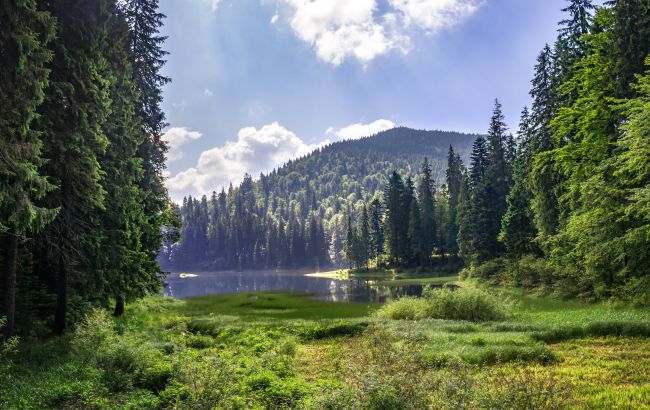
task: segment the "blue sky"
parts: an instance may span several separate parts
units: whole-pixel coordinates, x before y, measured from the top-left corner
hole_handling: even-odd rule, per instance
[[[529,104],[528,90],[536,55],[546,42],[553,43],[564,0],[160,0],[161,11],[167,15],[163,33],[169,37],[164,47],[170,52],[164,71],[174,81],[164,89],[164,107],[170,127],[165,137],[171,146],[168,164],[168,188],[176,201],[186,194],[203,194],[232,182],[239,183],[245,171],[257,175],[328,141],[359,137],[399,124],[416,128],[485,132],[496,96],[502,101],[510,130],[515,130],[522,107]]]

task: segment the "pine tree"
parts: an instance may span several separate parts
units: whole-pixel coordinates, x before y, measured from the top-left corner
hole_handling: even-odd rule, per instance
[[[530,150],[532,138],[530,120],[528,111],[526,107],[522,111],[518,135],[520,140],[514,164],[513,177],[513,186],[507,197],[508,208],[502,220],[502,228],[498,238],[504,245],[509,256],[518,257],[528,253],[538,253],[539,251],[534,242],[537,233],[533,221],[531,205],[532,195],[528,187],[527,182],[530,166],[531,154]]]
[[[511,166],[507,159],[507,144],[508,138],[506,134],[507,130],[499,101],[495,99],[495,105],[488,132],[487,140],[488,144],[486,166],[484,179],[475,185],[476,204],[481,210],[482,219],[481,226],[485,228],[485,235],[486,241],[480,245],[488,258],[497,256],[501,251],[501,245],[497,240],[501,227],[501,221],[507,209],[506,198],[510,189],[512,177],[511,172]]]
[[[645,57],[650,54],[650,6],[647,0],[613,0],[615,24],[612,31],[613,45],[613,53],[617,83],[617,97],[622,98],[634,97],[636,88],[629,87],[635,80],[635,76],[645,71],[644,62]]]
[[[356,252],[357,250],[356,242],[357,242],[352,223],[351,215],[348,214],[347,222],[346,237],[344,244],[344,250],[345,260],[349,263],[350,269],[351,269],[357,265],[358,256]]]
[[[111,101],[110,115],[104,127],[109,143],[106,151],[99,156],[100,165],[103,171],[102,184],[106,192],[103,210],[97,219],[101,221],[98,227],[103,234],[102,242],[98,248],[96,259],[107,283],[108,294],[115,298],[115,315],[120,316],[124,311],[124,302],[149,294],[157,292],[161,285],[161,278],[157,275],[158,270],[149,265],[146,251],[142,247],[142,234],[148,223],[141,197],[141,191],[138,183],[143,173],[142,162],[136,153],[143,140],[140,130],[140,122],[135,113],[135,103],[139,100],[132,81],[130,61],[129,32],[126,22],[116,10],[112,10],[111,16],[106,25],[109,31],[102,48],[108,62],[107,78],[111,83],[110,93]]]
[[[367,269],[368,267],[368,262],[370,258],[370,245],[371,245],[369,221],[367,208],[364,203],[361,213],[358,229],[358,244],[357,242],[358,249],[357,253],[358,253],[359,264]]]
[[[27,236],[37,233],[55,217],[56,210],[40,206],[37,202],[53,189],[47,178],[39,173],[39,167],[43,164],[41,135],[31,125],[37,115],[37,108],[43,100],[48,74],[46,66],[52,57],[46,46],[54,37],[54,21],[49,14],[38,10],[34,0],[7,0],[0,8],[0,20],[3,26],[0,30],[0,106],[0,180],[0,238],[4,238],[5,279],[4,288],[4,314],[7,320],[3,331],[6,340],[15,334],[15,306],[17,286],[18,248]]]
[[[389,181],[384,191],[385,229],[386,249],[391,261],[395,264],[403,262],[402,258],[404,254],[402,250],[407,241],[408,220],[404,218],[404,199],[406,191],[404,184],[400,175],[394,170],[390,176]]]
[[[449,149],[446,176],[448,193],[449,225],[447,232],[446,239],[448,250],[453,256],[458,256],[458,226],[457,221],[459,198],[463,176],[463,165],[460,156],[454,152],[453,147],[450,145]]]
[[[437,241],[436,240],[437,232],[435,214],[435,204],[434,200],[435,194],[435,189],[434,182],[431,175],[431,168],[427,158],[425,157],[421,170],[422,177],[418,189],[418,195],[421,223],[421,233],[422,249],[420,250],[423,254],[425,261],[429,260]]]
[[[136,110],[141,122],[141,131],[144,137],[138,151],[138,156],[142,158],[144,171],[139,182],[145,206],[145,214],[149,222],[143,226],[142,239],[142,248],[147,256],[148,270],[156,274],[160,271],[156,259],[162,241],[161,227],[171,218],[169,200],[162,175],[165,165],[166,144],[162,139],[162,130],[165,126],[165,115],[161,108],[162,96],[162,87],[171,80],[160,74],[167,52],[161,49],[166,37],[160,36],[159,31],[165,16],[158,11],[158,0],[125,0],[119,2],[130,29],[131,61],[133,81],[140,95]]]
[[[409,211],[408,228],[407,233],[410,247],[408,257],[410,261],[418,266],[422,266],[425,262],[425,259],[427,255],[425,249],[425,241],[423,227],[423,223],[420,208],[417,201],[413,200],[410,205]]]
[[[371,258],[376,259],[377,265],[379,265],[379,261],[384,251],[384,236],[382,224],[382,207],[380,201],[375,198],[372,202],[369,210],[370,214],[370,227],[371,249]]]
[[[107,70],[107,62],[101,51],[101,45],[106,35],[105,29],[107,4],[102,0],[85,1],[77,0],[62,0],[55,3],[44,3],[43,7],[58,19],[58,39],[52,43],[54,58],[50,64],[51,74],[44,102],[39,109],[38,129],[42,131],[44,146],[43,155],[49,160],[41,169],[60,188],[46,197],[48,207],[61,209],[56,218],[44,231],[38,242],[43,247],[43,271],[55,273],[54,281],[57,291],[57,304],[54,323],[54,333],[63,333],[67,326],[68,295],[71,285],[70,281],[73,272],[79,273],[77,280],[88,279],[83,275],[91,262],[87,257],[95,247],[99,239],[96,231],[95,210],[103,208],[104,190],[101,184],[101,173],[98,158],[106,149],[108,141],[103,130],[109,112],[110,100],[110,83],[103,75]]]
[[[571,3],[566,7],[561,10],[570,16],[560,22],[559,37],[566,42],[572,56],[568,63],[570,65],[584,56],[586,47],[584,39],[584,36],[589,33],[591,25],[593,5],[591,0],[566,0]]]

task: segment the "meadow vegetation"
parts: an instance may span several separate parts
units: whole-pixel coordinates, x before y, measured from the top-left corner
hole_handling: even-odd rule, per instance
[[[404,298],[384,305],[340,304],[311,299],[309,295],[270,293],[205,296],[185,300],[151,297],[129,306],[124,316],[115,319],[103,310],[93,310],[71,335],[40,341],[22,340],[9,362],[3,353],[2,364],[11,363],[11,380],[0,377],[0,407],[7,408],[170,409],[235,408],[364,409],[475,408],[647,408],[650,382],[650,311],[607,304],[587,304],[528,294],[520,290],[480,287],[467,280],[460,289],[429,289],[422,299]]]

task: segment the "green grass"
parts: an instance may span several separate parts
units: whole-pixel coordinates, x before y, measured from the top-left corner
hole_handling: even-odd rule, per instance
[[[379,283],[386,285],[392,286],[403,285],[416,285],[420,284],[424,285],[433,284],[438,284],[455,283],[459,279],[457,275],[453,275],[449,276],[435,277],[415,278],[395,279],[387,280],[383,280]]]
[[[650,408],[650,311],[606,304],[586,304],[507,289],[491,289],[509,308],[505,319],[489,322],[432,319],[410,320],[379,319],[373,314],[380,306],[363,303],[335,303],[311,299],[311,295],[278,292],[204,296],[180,300],[152,297],[128,306],[124,318],[108,319],[115,332],[108,341],[86,341],[86,354],[79,353],[79,335],[21,343],[8,377],[0,375],[0,408],[153,408],[210,408],[224,406],[247,408],[340,408],[347,403],[402,401],[424,406],[428,399],[446,403],[461,403],[468,408],[494,407],[501,400],[517,403],[519,391],[557,404],[556,408]],[[456,281],[456,277],[389,279],[386,272],[384,279],[407,285],[411,280]],[[471,282],[463,282],[464,287],[477,286]]]
[[[268,293],[246,293],[226,295],[199,296],[186,299],[172,308],[174,312],[192,317],[208,315],[213,316],[220,315],[235,316],[242,321],[278,321],[298,319],[307,320],[356,318],[368,316],[371,312],[378,308],[379,304],[357,303],[336,303],[312,299],[313,295],[297,293],[266,292]]]

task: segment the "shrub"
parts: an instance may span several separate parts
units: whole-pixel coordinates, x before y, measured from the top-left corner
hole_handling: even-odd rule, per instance
[[[367,322],[352,323],[345,320],[341,320],[333,323],[317,324],[311,324],[298,329],[297,333],[303,341],[323,339],[328,337],[345,336],[355,336],[363,332],[364,329],[368,326]]]
[[[586,325],[560,326],[547,330],[535,332],[531,335],[534,339],[548,343],[552,343],[577,338],[593,336],[601,337],[606,336],[639,337],[650,337],[650,324],[641,322],[618,320],[592,322]]]
[[[187,347],[198,349],[206,349],[214,346],[215,342],[213,338],[209,336],[198,334],[190,334],[185,337],[185,343]]]
[[[0,341],[0,382],[5,377],[9,375],[12,367],[12,362],[11,358],[17,351],[18,341],[18,337],[13,337],[5,341]],[[7,319],[0,317],[0,329],[2,329]]]
[[[530,255],[525,255],[518,259],[507,262],[505,270],[501,276],[501,282],[513,286],[520,286],[526,288],[532,288],[540,286],[551,286],[553,279],[556,275],[554,268],[547,260]]]
[[[382,318],[397,320],[412,320],[421,319],[427,317],[428,309],[428,301],[422,298],[408,297],[402,297],[402,298],[388,303],[383,306],[377,311],[376,316]]]
[[[305,398],[300,407],[309,410],[340,410],[357,409],[361,408],[361,404],[358,399],[353,389],[345,384],[328,381],[321,381],[316,384],[314,394]]]
[[[95,365],[101,372],[101,380],[108,389],[114,392],[124,391],[136,385],[150,388],[160,391],[170,376],[170,370],[162,371],[164,358],[162,352],[154,347],[149,341],[133,336],[122,336],[117,334],[114,328],[113,322],[106,311],[95,309],[88,314],[77,328],[72,340],[72,347],[84,363]]]
[[[482,279],[497,279],[501,273],[505,270],[505,260],[501,258],[496,258],[473,267],[469,271],[470,277]]]
[[[453,290],[447,287],[441,288],[434,288],[430,287],[425,290],[426,308],[426,317],[450,320],[467,320],[475,322],[501,320],[506,316],[506,307],[494,296],[485,291],[475,288],[467,287],[463,287]]]

